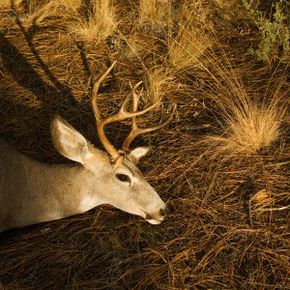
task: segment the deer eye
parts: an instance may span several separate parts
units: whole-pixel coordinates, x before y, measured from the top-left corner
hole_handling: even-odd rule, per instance
[[[116,174],[116,177],[122,182],[126,182],[130,183],[130,179],[128,175],[122,174]]]

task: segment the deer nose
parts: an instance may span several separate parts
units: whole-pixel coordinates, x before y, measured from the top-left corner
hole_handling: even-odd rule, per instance
[[[160,209],[159,213],[160,215],[160,216],[164,217],[164,218],[168,215],[169,211],[167,207]]]

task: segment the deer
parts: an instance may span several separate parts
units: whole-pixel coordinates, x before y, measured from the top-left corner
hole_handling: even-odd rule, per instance
[[[103,119],[98,106],[98,91],[100,85],[113,68],[116,62],[114,62],[100,78],[93,85],[90,100],[95,119],[95,126],[100,142],[105,150],[97,149],[78,131],[64,119],[57,115],[52,119],[50,130],[52,142],[56,151],[69,160],[73,161],[73,164],[49,164],[35,160],[17,151],[10,145],[2,140],[0,144],[0,232],[15,228],[19,228],[40,223],[57,220],[71,216],[84,213],[102,204],[107,204],[130,214],[140,216],[149,223],[155,225],[159,224],[165,220],[168,211],[166,205],[155,190],[147,181],[137,166],[138,161],[147,154],[150,149],[148,146],[140,147],[130,150],[130,145],[137,136],[159,129],[169,122],[173,114],[175,107],[167,120],[161,124],[147,128],[140,128],[137,123],[137,118],[152,110],[158,106],[158,101],[143,110],[138,110],[140,95],[136,91],[142,82],[140,82],[131,88],[131,93],[127,95],[118,112]],[[104,127],[110,123],[123,121],[127,119],[131,120],[131,131],[125,139],[120,150],[116,149],[105,134]],[[131,109],[126,108],[131,99]]]

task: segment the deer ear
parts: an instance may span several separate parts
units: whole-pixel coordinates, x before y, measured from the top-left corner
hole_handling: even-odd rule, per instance
[[[148,146],[145,147],[138,147],[134,149],[129,153],[128,158],[130,160],[134,163],[136,164],[138,163],[140,158],[144,157],[149,151],[152,148]]]
[[[83,165],[90,155],[88,142],[83,135],[82,135],[68,123],[63,119],[59,116],[56,116],[53,120],[51,124],[51,133],[52,139],[54,146],[59,153],[65,157],[71,160],[76,161]]]

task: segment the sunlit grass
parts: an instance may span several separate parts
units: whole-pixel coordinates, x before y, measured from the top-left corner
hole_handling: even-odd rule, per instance
[[[0,3],[0,8],[9,8],[11,5],[11,0],[2,0]]]
[[[169,19],[170,19],[171,9],[172,0],[140,0],[139,9],[139,21],[142,23],[150,22],[151,23],[162,24],[166,24]]]
[[[281,124],[285,113],[285,105],[279,105],[281,98],[279,94],[279,88],[281,84],[277,85],[277,90],[270,97],[257,100],[247,91],[233,69],[225,69],[216,62],[217,69],[220,76],[213,79],[213,87],[216,91],[214,95],[210,97],[216,106],[214,110],[221,130],[220,135],[214,135],[208,136],[204,139],[211,144],[215,151],[215,156],[223,155],[224,153],[246,155],[258,153],[259,151],[267,148],[279,138]]]
[[[176,11],[176,15],[174,15],[174,19],[176,23],[177,33],[168,33],[167,42],[168,40],[168,54],[169,62],[177,69],[181,69],[188,68],[192,66],[196,66],[200,58],[204,53],[206,49],[212,45],[210,39],[206,30],[210,29],[209,22],[205,24],[201,19],[203,16],[204,11],[200,7],[202,1],[197,1],[193,3],[186,2],[181,4],[179,9]],[[200,14],[194,13],[195,11],[199,11],[203,12]]]
[[[52,5],[57,8],[57,13],[55,14],[64,18],[69,17],[70,17],[78,13],[78,9],[80,8],[82,4],[82,0],[50,0],[50,2],[53,2]]]
[[[70,33],[79,38],[85,41],[89,42],[93,41],[97,43],[105,39],[109,36],[113,34],[118,24],[116,13],[116,11],[114,7],[110,1],[102,0],[98,0],[90,13],[89,19],[84,19],[83,17],[79,16],[77,20],[73,23],[71,23],[69,29]]]
[[[281,123],[283,112],[274,106],[262,106],[251,102],[247,102],[242,107],[238,106],[233,106],[224,117],[225,119],[225,123],[223,127],[224,134],[220,136],[211,136],[207,137],[207,140],[214,143],[220,152],[228,152],[234,154],[247,154],[256,153],[260,150],[268,147],[276,140],[279,135],[279,128]]]
[[[210,42],[208,38],[204,36],[198,31],[194,31],[184,30],[180,34],[176,39],[171,39],[171,43],[169,47],[169,60],[173,66],[177,68],[177,69],[181,69],[192,66],[197,65],[199,59],[210,45]]]
[[[148,82],[148,87],[150,95],[154,102],[162,101],[163,98],[170,89],[171,85],[173,84],[173,80],[174,80],[169,70],[167,70],[162,67],[158,67],[148,72],[147,80]]]
[[[55,15],[57,10],[57,6],[55,1],[50,1],[43,4],[38,2],[33,1],[29,1],[27,6],[27,10],[25,14],[21,14],[20,17],[22,23],[27,27],[35,26],[39,26],[43,25],[46,19]],[[15,3],[14,7],[17,8],[17,6]],[[23,2],[19,1],[19,5]]]

